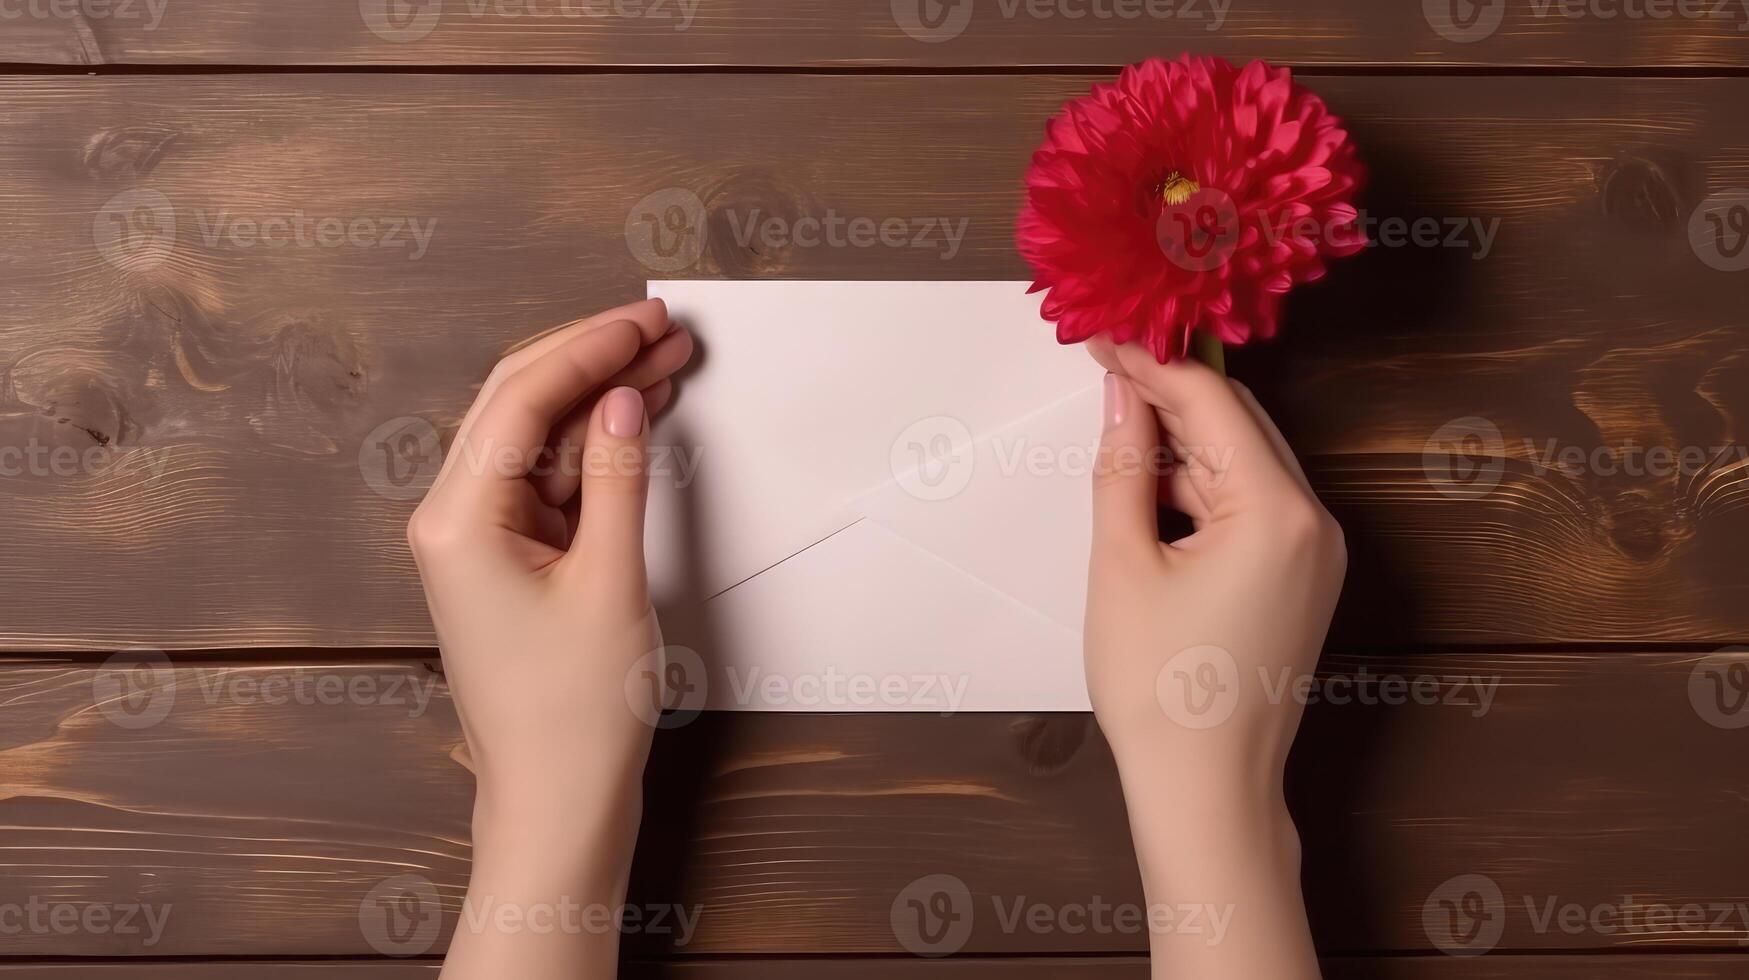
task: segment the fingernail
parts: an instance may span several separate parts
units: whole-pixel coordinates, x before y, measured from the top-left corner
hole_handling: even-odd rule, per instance
[[[1109,371],[1104,377],[1103,396],[1104,405],[1105,427],[1111,429],[1121,425],[1124,419],[1123,412],[1123,395],[1118,377]]]
[[[640,391],[631,387],[617,387],[604,396],[603,417],[605,429],[611,435],[621,438],[637,437],[642,432],[644,416],[644,404]]]

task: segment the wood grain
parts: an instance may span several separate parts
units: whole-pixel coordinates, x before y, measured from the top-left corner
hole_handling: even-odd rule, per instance
[[[1132,957],[1054,958],[1035,959],[813,959],[633,962],[621,968],[626,980],[871,980],[896,976],[905,980],[989,980],[1011,976],[1031,980],[1146,980],[1147,962]],[[1321,963],[1325,980],[1727,980],[1742,977],[1749,968],[1749,958],[1738,956],[1653,956],[1495,956],[1467,959],[1412,957],[1325,960]],[[15,980],[294,980],[316,976],[355,980],[420,980],[438,975],[436,963],[342,962],[265,962],[151,964],[144,962],[52,965],[0,966],[0,974]]]
[[[360,905],[407,874],[430,883],[430,914],[453,926],[467,875],[471,778],[457,759],[460,737],[438,673],[421,661],[340,662],[313,651],[280,664],[230,656],[171,666],[33,663],[0,670],[1,907],[31,902],[168,908],[157,942],[144,935],[29,933],[7,937],[7,954],[38,956],[371,956]],[[1694,655],[1524,652],[1330,657],[1320,683],[1290,767],[1290,800],[1304,840],[1306,889],[1319,945],[1326,951],[1432,951],[1422,912],[1461,875],[1486,876],[1503,895],[1497,950],[1734,949],[1749,936],[1741,871],[1749,858],[1740,829],[1749,809],[1737,775],[1742,733],[1707,722],[1689,695]],[[1077,715],[804,715],[710,714],[658,738],[631,900],[641,908],[677,905],[698,917],[691,931],[629,937],[634,951],[688,954],[905,954],[891,908],[918,878],[947,874],[965,883],[973,922],[960,954],[1140,952],[1144,937],[1118,928],[1084,932],[1004,924],[1014,908],[1079,909],[1141,901],[1110,755],[1090,718]],[[1692,902],[1729,912],[1729,921],[1701,928],[1660,923],[1608,931],[1538,924],[1546,909],[1681,906]],[[1405,685],[1393,700],[1380,681],[1394,676]]]
[[[3,494],[0,645],[15,649],[430,645],[432,636],[401,531],[419,487],[390,481],[385,449],[420,444],[408,426],[449,432],[496,356],[544,327],[639,296],[650,275],[955,279],[1024,276],[1010,240],[1020,176],[1044,118],[1087,79],[1041,77],[357,76],[10,78],[0,105],[0,202],[19,231],[0,245],[0,444],[9,454]],[[1739,278],[1703,265],[1688,240],[1689,217],[1709,194],[1749,184],[1749,79],[1319,78],[1317,88],[1349,119],[1376,172],[1367,203],[1375,218],[1466,223],[1456,247],[1376,247],[1294,298],[1285,341],[1232,358],[1285,428],[1349,533],[1354,565],[1336,633],[1344,643],[1733,642],[1749,635],[1749,580],[1739,572],[1749,526],[1741,429],[1749,386]],[[752,220],[900,218],[923,245],[809,248],[737,237]],[[1547,448],[1590,453],[1629,445],[1720,450],[1694,475],[1639,476],[1538,460]],[[1456,486],[1423,456],[1453,421],[1479,416],[1499,434],[1476,463],[1498,466],[1498,487]],[[698,261],[677,270],[649,249],[637,217],[678,196],[699,201]],[[264,243],[254,222],[306,220],[305,242]],[[324,218],[369,232],[331,248],[316,233]],[[426,245],[389,231],[409,219],[432,233]],[[416,452],[392,475],[418,475]]]
[[[1665,2],[1495,0],[1475,5],[1359,0],[1309,6],[1288,0],[1243,3],[1226,0],[965,0],[940,5],[918,0],[790,0],[777,9],[751,0],[478,0],[307,0],[291,6],[266,0],[118,0],[110,4],[60,5],[87,16],[12,16],[0,38],[0,61],[60,64],[765,66],[812,67],[1110,66],[1188,51],[1301,65],[1439,67],[1459,66],[1636,67],[1742,67],[1749,56],[1748,13],[1736,0]]]

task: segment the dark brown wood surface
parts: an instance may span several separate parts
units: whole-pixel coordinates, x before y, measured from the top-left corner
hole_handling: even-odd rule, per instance
[[[293,4],[263,0],[118,0],[87,6],[88,16],[9,17],[0,36],[0,61],[76,65],[139,64],[297,65],[715,65],[799,67],[1108,66],[1191,51],[1304,65],[1397,66],[1421,69],[1460,66],[1739,68],[1749,61],[1749,11],[1735,0],[1433,0],[1351,0],[1313,5],[1283,0],[936,0],[787,0],[777,9],[754,0],[306,0]]]
[[[433,639],[401,530],[413,501],[382,495],[382,427],[413,416],[448,430],[499,353],[545,327],[640,295],[650,275],[627,242],[628,218],[651,193],[694,192],[710,212],[702,257],[681,275],[948,279],[1024,276],[1011,241],[1019,178],[1046,114],[1088,84],[1084,77],[448,76],[300,74],[280,76],[13,77],[0,104],[0,201],[18,232],[6,239],[0,342],[6,356],[0,427],[6,446],[80,454],[71,476],[46,463],[0,480],[8,519],[0,527],[0,644],[16,649],[426,645]],[[1705,265],[1689,240],[1690,217],[1708,195],[1749,184],[1749,79],[1361,77],[1317,79],[1317,88],[1349,119],[1377,174],[1366,203],[1375,219],[1434,221],[1441,245],[1374,248],[1294,298],[1286,340],[1232,360],[1277,414],[1348,533],[1355,561],[1335,635],[1342,643],[1731,643],[1749,635],[1748,515],[1741,429],[1749,398],[1740,277]],[[900,248],[771,248],[736,236],[755,215],[964,221],[964,240]],[[1499,466],[1498,487],[1453,486],[1427,458],[1454,421],[1476,416],[1499,434],[1477,462]],[[1651,446],[1707,453],[1701,473],[1644,476],[1587,463],[1569,472],[1555,455]],[[252,223],[296,218],[374,223],[365,247],[262,243]],[[427,244],[381,242],[408,219],[432,233]]]
[[[1123,62],[1192,51],[1289,63],[1350,122],[1375,175],[1364,204],[1375,234],[1417,220],[1439,241],[1374,248],[1293,299],[1284,340],[1229,357],[1280,421],[1348,535],[1353,565],[1318,691],[1335,697],[1423,679],[1428,703],[1315,703],[1289,768],[1314,931],[1332,980],[1630,980],[1749,977],[1742,706],[1702,666],[1715,649],[1749,639],[1746,273],[1716,255],[1749,205],[1749,5],[1717,0],[1233,0],[642,0],[634,17],[604,0],[19,0],[0,9],[0,503],[0,648],[24,655],[0,664],[0,973],[20,980],[435,977],[443,933],[413,960],[384,959],[362,915],[373,889],[407,874],[428,883],[451,929],[467,877],[470,777],[402,531],[432,448],[407,434],[450,429],[501,352],[552,324],[641,295],[645,278],[676,276],[895,279],[1023,278],[1011,241],[1021,173],[1051,111]],[[1141,900],[1120,795],[1104,741],[1084,715],[710,715],[658,739],[632,901],[697,911],[696,934],[630,937],[630,978],[1135,978],[1146,976],[1142,935],[1004,927],[998,905],[1073,909]],[[963,222],[963,238],[901,248],[793,247],[738,237],[754,216]],[[945,961],[909,956],[891,920],[896,896],[919,877],[963,880],[975,911],[970,939]],[[150,907],[167,915],[158,942],[118,930],[7,929],[37,902],[78,910]],[[638,215],[697,198],[696,262],[644,264]],[[1443,956],[1440,917],[1497,888],[1487,956]],[[1647,447],[1704,457],[1698,469],[1644,473]],[[262,225],[308,221],[303,240]]]
[[[0,906],[40,895],[83,905],[149,904],[169,909],[160,940],[147,947],[142,936],[30,934],[8,937],[7,953],[43,956],[371,956],[359,906],[383,881],[408,873],[425,878],[452,925],[467,875],[470,784],[451,707],[432,663],[310,653],[278,664],[233,656],[135,672],[102,663],[12,665],[0,672],[0,826]],[[1422,912],[1458,875],[1486,875],[1506,900],[1498,950],[1731,949],[1749,937],[1740,872],[1749,859],[1740,829],[1749,814],[1740,779],[1741,732],[1714,725],[1690,693],[1695,654],[1510,652],[1328,657],[1327,676],[1371,681],[1320,686],[1330,697],[1312,705],[1290,769],[1290,796],[1305,843],[1305,876],[1316,936],[1325,951],[1434,951]],[[1078,934],[1004,926],[1002,907],[1088,908],[1141,901],[1115,772],[1097,728],[1087,716],[711,714],[658,739],[632,899],[639,906],[676,905],[699,914],[690,938],[633,936],[634,949],[689,954],[906,953],[891,924],[892,904],[913,880],[944,873],[961,879],[973,897],[973,930],[962,953],[1140,952],[1144,937],[1120,931]],[[1538,922],[1552,908],[1640,910],[1696,903],[1720,913],[1723,924],[1600,931]],[[1385,677],[1423,681],[1425,695],[1380,704]]]

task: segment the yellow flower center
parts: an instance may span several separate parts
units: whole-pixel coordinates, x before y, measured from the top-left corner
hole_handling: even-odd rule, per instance
[[[1175,206],[1183,204],[1199,191],[1200,187],[1196,182],[1176,171],[1172,171],[1165,178],[1159,190],[1161,196],[1167,206]]]

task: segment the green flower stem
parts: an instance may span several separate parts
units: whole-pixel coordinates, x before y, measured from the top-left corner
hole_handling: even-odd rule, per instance
[[[1192,336],[1191,354],[1194,358],[1202,362],[1222,376],[1226,376],[1224,361],[1224,345],[1214,334],[1204,331],[1195,331]]]

